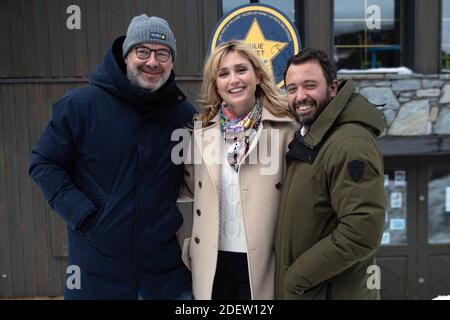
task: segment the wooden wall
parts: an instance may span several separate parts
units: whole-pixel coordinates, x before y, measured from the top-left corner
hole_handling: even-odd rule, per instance
[[[40,133],[50,117],[50,106],[52,102],[63,94],[72,85],[62,84],[0,84],[0,93],[0,201],[0,297],[7,297],[41,295],[48,295],[52,296],[61,294],[65,267],[65,258],[67,249],[64,226],[61,220],[53,213],[45,202],[41,193],[28,175],[30,151]]]
[[[414,22],[413,26],[414,30],[414,50],[413,55],[415,64],[412,66],[415,72],[427,74],[439,73],[441,66],[440,58],[441,44],[441,12],[440,10],[441,0],[415,0],[413,8],[414,12]]]
[[[40,191],[28,175],[30,153],[42,130],[50,118],[52,104],[69,89],[87,84],[88,73],[101,59],[114,38],[124,34],[132,17],[144,13],[165,18],[171,26],[177,40],[177,58],[175,69],[179,85],[193,103],[197,104],[202,68],[210,33],[219,17],[219,0],[127,0],[0,0],[0,123],[0,297],[41,296],[54,296],[62,294],[66,267],[66,254],[67,248],[65,227],[60,218],[49,208]],[[68,30],[66,26],[67,7],[74,4],[81,8],[81,30]],[[182,233],[188,233],[188,227]]]
[[[300,0],[298,3],[297,10],[298,20],[300,24],[300,35],[303,48],[314,48],[324,50],[328,55],[332,56],[333,48],[333,1],[327,0]]]
[[[218,18],[218,1],[204,0],[188,0],[184,1],[168,0],[45,0],[38,1],[21,0],[1,0],[0,5],[0,34],[5,41],[1,42],[0,78],[59,77],[86,77],[90,69],[102,59],[105,51],[115,37],[125,34],[128,24],[133,16],[143,13],[163,17],[169,22],[177,40],[178,59],[176,63],[176,71],[179,76],[200,75],[210,33]],[[81,30],[69,30],[66,26],[66,19],[70,16],[66,12],[67,7],[73,4],[81,8]]]

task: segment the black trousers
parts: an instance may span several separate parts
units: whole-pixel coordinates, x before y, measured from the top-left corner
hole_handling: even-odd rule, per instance
[[[245,253],[241,253],[222,251],[218,251],[218,257],[212,295],[212,300],[251,300],[251,294],[248,269],[247,254]]]

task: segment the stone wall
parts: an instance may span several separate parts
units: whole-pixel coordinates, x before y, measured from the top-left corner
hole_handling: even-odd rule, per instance
[[[404,75],[382,74],[367,74],[363,75],[353,74],[339,74],[338,78],[341,80],[350,78],[356,83],[358,91],[365,96],[368,100],[377,105],[384,105],[381,109],[384,113],[388,126],[387,135],[394,136],[416,136],[439,135],[450,135],[450,74],[430,75],[414,74]]]

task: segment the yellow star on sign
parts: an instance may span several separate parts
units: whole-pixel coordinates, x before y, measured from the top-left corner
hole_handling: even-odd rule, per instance
[[[243,41],[249,44],[257,53],[261,57],[272,71],[272,61],[289,43],[270,40],[265,39],[264,35],[260,27],[256,18],[254,18],[251,26],[244,40]]]

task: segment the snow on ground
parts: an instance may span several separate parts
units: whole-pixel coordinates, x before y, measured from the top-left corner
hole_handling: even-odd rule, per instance
[[[397,68],[383,68],[363,69],[342,69],[338,70],[338,73],[343,74],[354,74],[358,73],[358,74],[362,73],[366,74],[367,73],[375,73],[379,74],[380,73],[401,74],[411,74],[413,73],[411,69],[404,67],[399,67]]]
[[[446,296],[439,296],[431,300],[450,300],[450,295]]]

